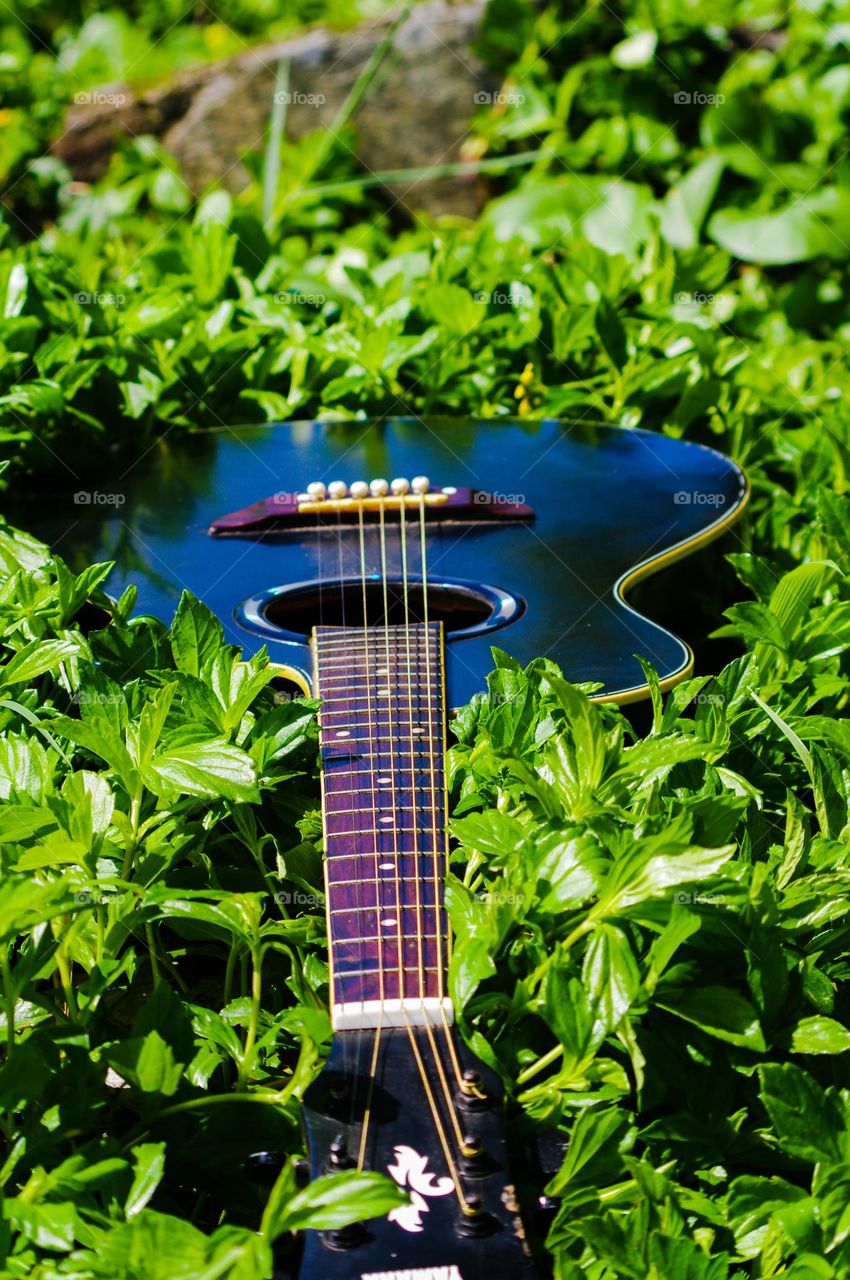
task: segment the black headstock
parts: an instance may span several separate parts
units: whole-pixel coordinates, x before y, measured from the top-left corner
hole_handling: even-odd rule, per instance
[[[300,1280],[478,1280],[530,1280],[535,1275],[507,1162],[501,1115],[501,1089],[494,1075],[474,1059],[446,1026],[338,1032],[327,1065],[305,1097],[304,1112],[312,1177],[356,1166],[387,1173],[411,1194],[411,1203],[384,1216],[334,1232],[307,1232]]]

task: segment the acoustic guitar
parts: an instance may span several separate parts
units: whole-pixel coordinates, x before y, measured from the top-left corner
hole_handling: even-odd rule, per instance
[[[534,1275],[504,1142],[499,1082],[470,1052],[456,1030],[448,980],[450,949],[442,888],[447,863],[445,754],[447,712],[483,688],[494,641],[524,662],[544,654],[559,663],[570,680],[599,682],[594,697],[626,704],[648,693],[638,655],[652,662],[665,689],[690,674],[689,646],[635,610],[626,599],[631,585],[718,535],[740,515],[748,495],[741,469],[713,450],[654,433],[587,424],[400,420],[337,424],[297,423],[208,434],[192,444],[193,479],[173,450],[160,450],[127,477],[119,510],[94,501],[78,505],[89,553],[110,555],[115,536],[131,537],[113,586],[137,583],[142,607],[164,614],[185,585],[217,611],[233,640],[250,652],[265,644],[282,674],[319,700],[333,1047],[326,1065],[306,1096],[304,1111],[312,1176],[347,1169],[383,1170],[408,1193],[410,1200],[384,1217],[335,1231],[306,1233],[302,1280],[480,1280]],[[181,517],[164,526],[159,513],[180,498]]]

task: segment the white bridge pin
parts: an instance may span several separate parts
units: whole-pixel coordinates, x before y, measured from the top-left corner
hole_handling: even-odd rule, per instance
[[[320,501],[325,498],[327,491],[325,484],[321,482],[313,482],[307,486],[307,494],[312,500]]]
[[[369,484],[361,479],[352,483],[349,490],[351,497],[357,500],[361,500],[365,498],[369,495],[370,489]]]
[[[406,495],[410,490],[410,482],[404,478],[394,478],[391,483],[391,490],[394,495],[399,496]]]
[[[371,481],[369,487],[373,496],[378,497],[385,497],[389,491],[389,483],[384,478],[376,478]]]
[[[343,481],[333,481],[328,486],[328,496],[333,500],[339,500],[345,498],[348,492],[348,487]]]
[[[414,493],[421,495],[427,494],[430,488],[430,481],[428,477],[424,476],[415,476],[411,483],[411,487]]]

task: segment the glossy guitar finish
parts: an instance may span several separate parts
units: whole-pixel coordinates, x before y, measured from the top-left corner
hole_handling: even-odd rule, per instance
[[[443,585],[449,705],[459,706],[482,687],[494,642],[524,662],[544,654],[560,664],[570,679],[603,681],[605,696],[626,702],[647,693],[636,652],[652,662],[668,686],[687,674],[692,657],[685,643],[631,609],[623,600],[631,584],[719,534],[740,514],[748,492],[741,469],[712,450],[650,432],[562,422],[395,419],[325,425],[310,422],[202,432],[178,443],[173,436],[81,503],[72,492],[51,495],[37,530],[73,561],[115,558],[118,565],[107,587],[117,595],[130,581],[139,587],[139,610],[169,618],[184,586],[205,601],[224,622],[229,639],[251,653],[266,643],[274,661],[297,668],[309,682],[312,664],[306,642],[313,621],[343,622],[338,596],[314,589],[317,577],[358,579],[359,561],[351,529],[320,528],[312,515],[300,528],[259,540],[208,535],[217,519],[275,493],[290,495],[315,480],[428,475],[435,486],[472,486],[499,506],[517,498],[533,509],[534,521],[440,522],[429,528],[429,578],[435,600]],[[287,594],[289,627],[300,627],[301,645],[285,637],[275,619],[280,613],[280,588],[305,583],[302,593]],[[366,542],[373,573],[378,565],[374,536]]]

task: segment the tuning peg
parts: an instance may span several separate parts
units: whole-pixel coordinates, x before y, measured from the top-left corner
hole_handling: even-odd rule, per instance
[[[466,1110],[473,1111],[482,1110],[490,1105],[490,1099],[484,1088],[480,1073],[472,1069],[468,1069],[463,1072],[461,1080],[461,1086],[456,1095],[456,1101],[458,1106]]]
[[[494,1162],[488,1158],[478,1135],[472,1132],[468,1132],[462,1136],[460,1147],[460,1154],[458,1160],[458,1170],[463,1178],[478,1178],[486,1176],[494,1168]]]
[[[472,1238],[480,1238],[492,1234],[497,1225],[492,1215],[484,1211],[482,1198],[476,1192],[465,1196],[464,1208],[457,1226],[457,1231],[459,1235]]]
[[[354,1162],[348,1153],[344,1137],[340,1135],[331,1142],[329,1148],[327,1165],[330,1172],[334,1172],[352,1168],[354,1166]]]

